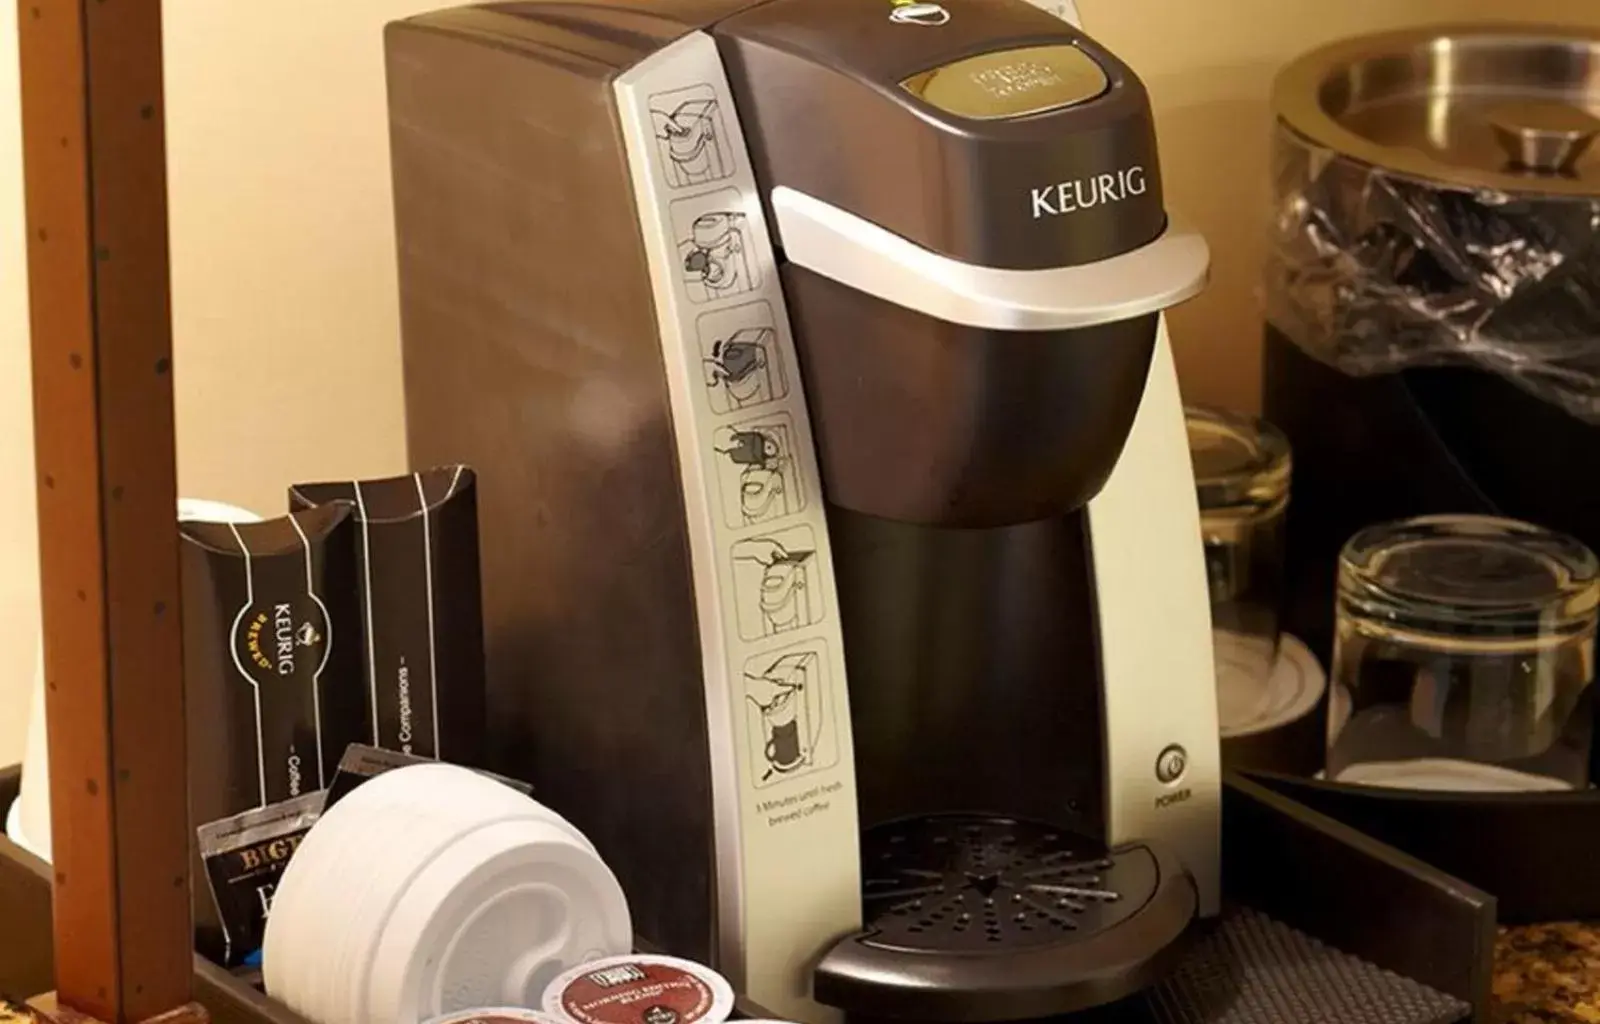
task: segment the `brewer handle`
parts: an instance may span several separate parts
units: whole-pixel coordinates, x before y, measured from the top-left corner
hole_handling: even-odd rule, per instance
[[[927,249],[846,210],[786,186],[778,186],[770,195],[777,233],[789,263],[882,300],[946,322],[987,330],[1048,331],[1084,328],[1164,311],[1200,293],[1209,277],[1210,251],[1202,235],[1174,216],[1158,238],[1129,252],[1089,264],[1033,270],[1004,269],[967,263]]]

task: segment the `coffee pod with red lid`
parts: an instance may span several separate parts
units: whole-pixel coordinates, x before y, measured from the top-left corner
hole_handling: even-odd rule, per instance
[[[564,1020],[535,1010],[518,1007],[488,1007],[462,1010],[432,1018],[425,1024],[570,1024]]]
[[[733,988],[720,974],[698,963],[672,957],[638,954],[596,960],[571,969],[556,978],[544,992],[543,1008],[546,1013],[579,1024],[722,1024],[734,1013]]]

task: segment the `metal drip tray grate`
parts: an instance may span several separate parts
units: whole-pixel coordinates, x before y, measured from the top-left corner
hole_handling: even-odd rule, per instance
[[[1108,854],[1087,840],[1043,824],[1012,819],[951,815],[894,823],[870,830],[863,838],[864,894],[869,942],[883,947],[913,951],[1001,953],[1073,942],[1115,926],[1137,913],[1155,891],[1160,876],[1153,855],[1141,846]]]

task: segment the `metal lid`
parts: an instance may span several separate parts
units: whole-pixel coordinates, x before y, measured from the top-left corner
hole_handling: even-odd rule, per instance
[[[1527,195],[1588,196],[1600,194],[1600,150],[1591,145],[1600,132],[1600,34],[1569,27],[1478,25],[1424,28],[1362,37],[1333,44],[1300,57],[1281,72],[1274,86],[1274,111],[1282,123],[1319,145],[1355,160],[1441,184]]]

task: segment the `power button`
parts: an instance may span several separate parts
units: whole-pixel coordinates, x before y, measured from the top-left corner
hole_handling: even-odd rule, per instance
[[[1155,768],[1155,773],[1159,782],[1169,785],[1176,783],[1181,779],[1187,768],[1187,751],[1180,745],[1174,744],[1168,746],[1159,754]]]

